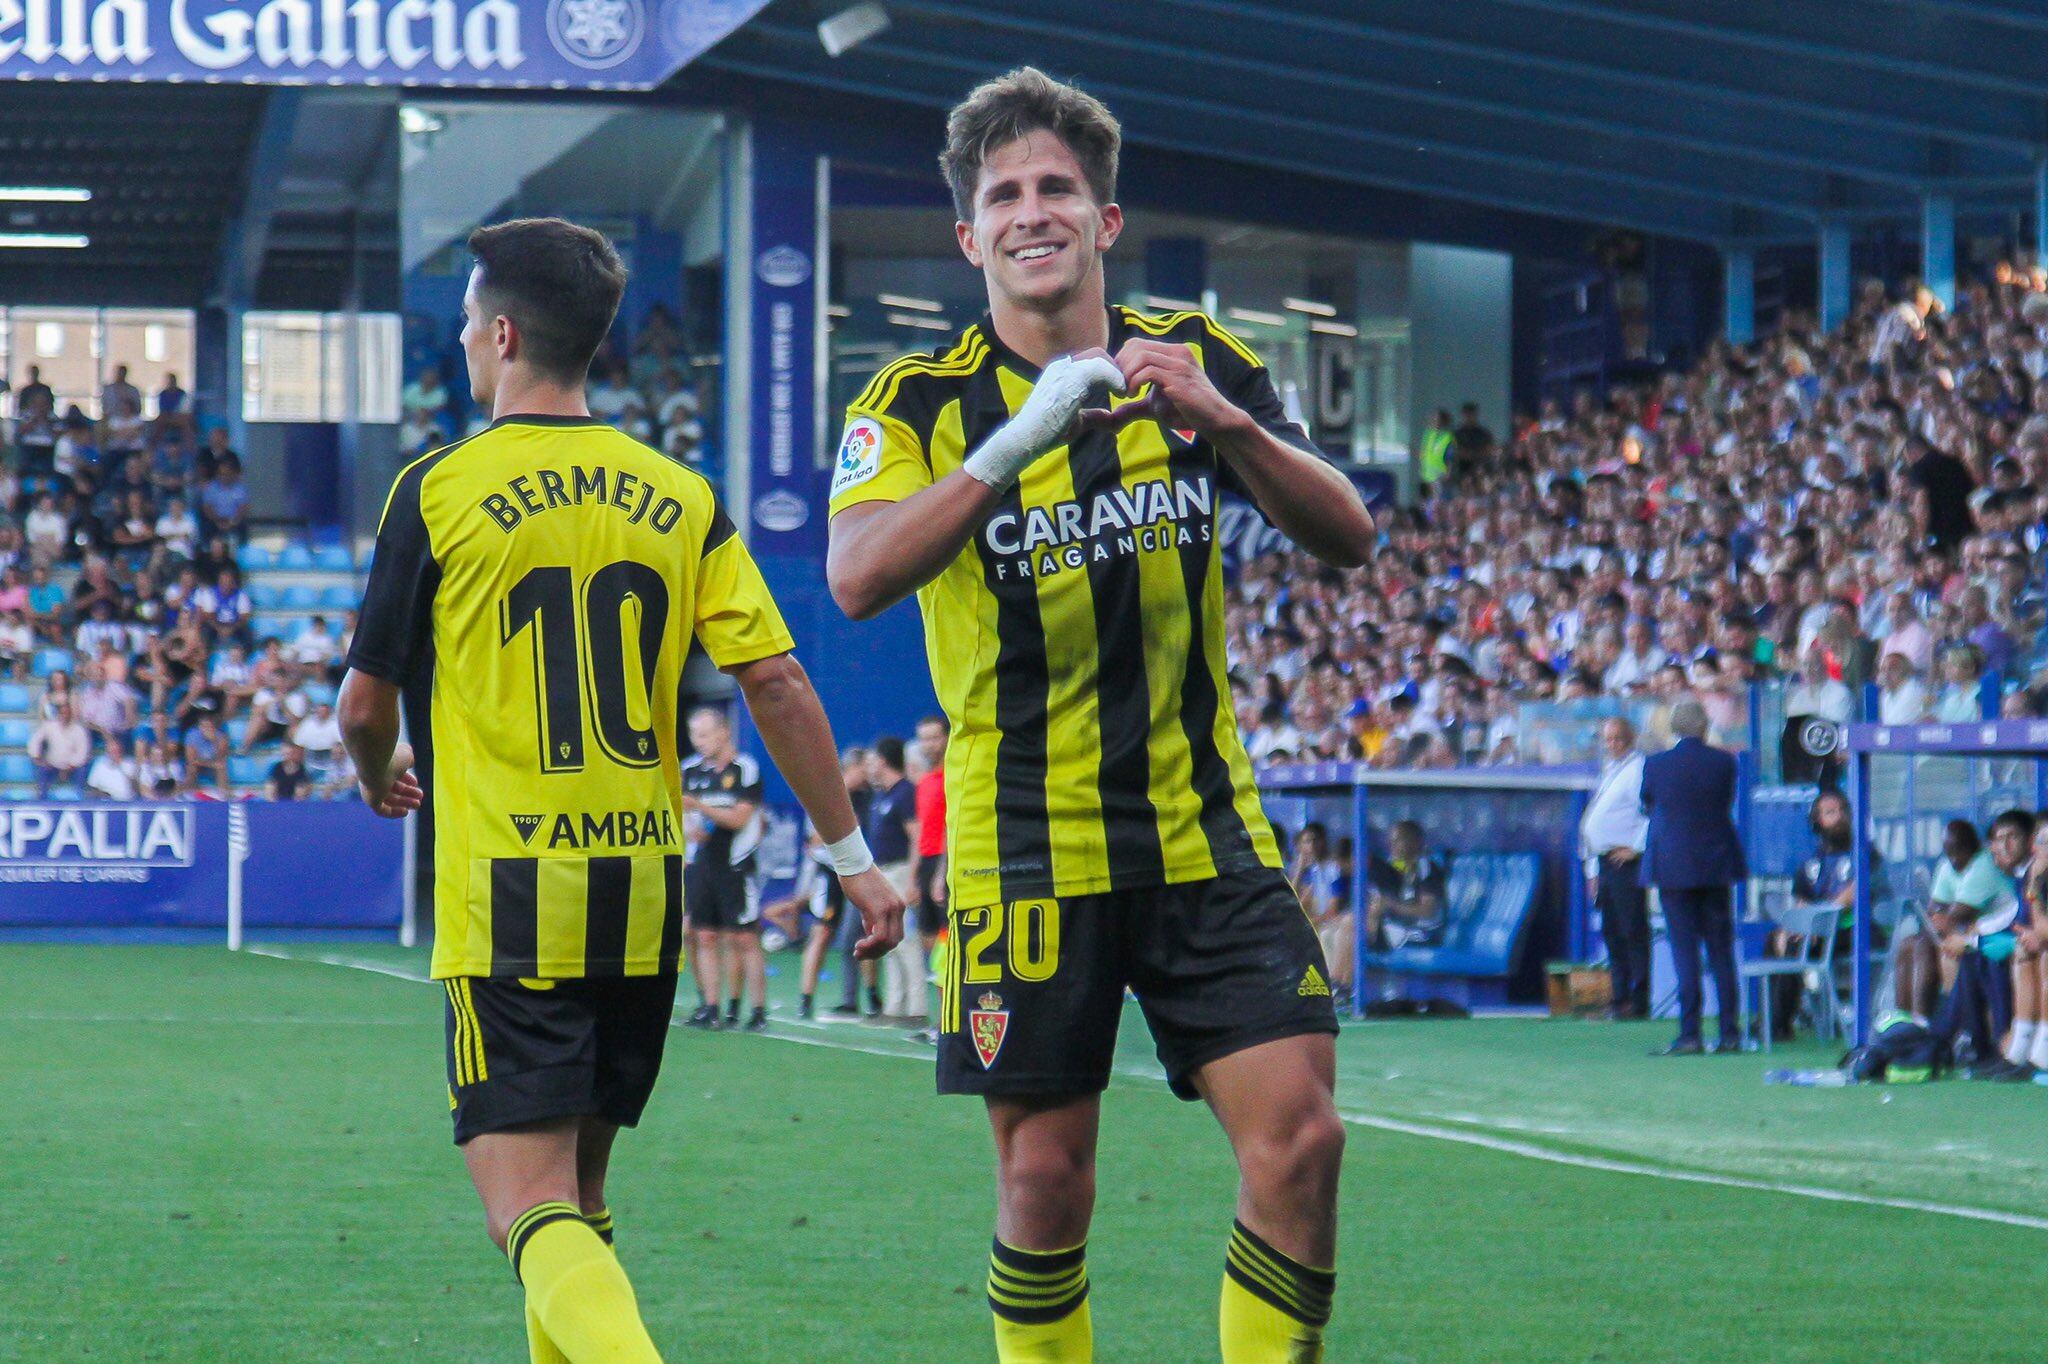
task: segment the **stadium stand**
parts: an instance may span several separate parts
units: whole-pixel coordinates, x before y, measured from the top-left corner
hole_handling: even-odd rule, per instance
[[[74,696],[97,758],[115,738],[129,750],[120,761],[141,794],[191,794],[201,782],[181,750],[201,714],[219,714],[236,749],[227,766],[232,794],[260,794],[285,741],[300,741],[316,779],[311,795],[353,794],[353,778],[329,712],[362,581],[354,547],[336,543],[310,545],[276,535],[241,544],[241,529],[216,519],[206,486],[238,482],[238,460],[194,453],[181,424],[161,419],[149,424],[143,454],[116,467],[100,456],[108,431],[77,414],[66,416],[66,441],[52,448],[16,439],[43,416],[30,401],[18,401],[0,438],[0,646],[22,633],[30,646],[0,651],[12,679],[0,685],[0,799],[35,795],[41,782],[30,744],[62,699]],[[172,501],[200,507],[206,533],[182,525]],[[85,796],[79,781],[54,785],[59,800]],[[268,719],[253,750],[248,744],[255,715]],[[273,639],[275,658],[261,657]]]
[[[1830,334],[1799,318],[1752,348],[1719,344],[1691,371],[1544,408],[1501,442],[1474,422],[1455,431],[1446,474],[1417,506],[1381,514],[1383,550],[1368,567],[1339,574],[1300,554],[1271,553],[1249,563],[1229,597],[1235,701],[1255,759],[1358,758],[1383,767],[1425,768],[1592,758],[1549,740],[1576,730],[1584,747],[1600,714],[1631,712],[1655,749],[1665,706],[1688,689],[1703,696],[1721,739],[1771,749],[1808,719],[1905,721],[2048,713],[2040,588],[2048,495],[2048,423],[2033,395],[2048,375],[2048,272],[2006,265],[1963,291],[1952,314],[1910,281],[1895,301],[1873,280],[1844,326]],[[1905,666],[1878,692],[1881,662],[1902,654]]]

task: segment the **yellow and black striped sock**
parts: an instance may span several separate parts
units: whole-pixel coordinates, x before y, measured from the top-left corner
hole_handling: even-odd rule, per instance
[[[1223,1364],[1316,1364],[1323,1359],[1322,1337],[1331,1312],[1335,1279],[1334,1270],[1309,1268],[1279,1251],[1240,1222],[1235,1222],[1227,1254],[1219,1316]]]
[[[607,1246],[614,1244],[614,1221],[609,1207],[605,1206],[596,1213],[585,1215],[585,1219],[591,1228]]]
[[[999,1364],[1089,1364],[1092,1359],[1092,1325],[1084,1245],[1049,1253],[1009,1247],[998,1238],[993,1243],[988,1283],[988,1299],[993,1314]]]
[[[507,1257],[526,1290],[528,1310],[549,1347],[570,1359],[618,1361],[622,1364],[659,1364],[660,1358],[641,1320],[632,1287],[613,1252],[601,1240],[572,1203],[547,1201],[528,1209],[514,1220],[507,1238]]]

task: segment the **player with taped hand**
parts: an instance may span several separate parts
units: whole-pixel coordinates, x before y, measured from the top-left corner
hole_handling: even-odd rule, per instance
[[[1030,464],[1068,442],[1083,422],[1085,404],[1096,387],[1105,386],[1117,394],[1125,391],[1124,373],[1105,352],[1093,350],[1053,359],[1045,367],[1019,413],[989,436],[963,463],[963,471],[998,493],[1006,492]]]

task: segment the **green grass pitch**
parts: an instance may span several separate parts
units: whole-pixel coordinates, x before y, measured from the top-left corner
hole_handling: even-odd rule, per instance
[[[1763,1057],[1649,1060],[1666,1026],[1479,1020],[1350,1026],[1341,1038],[1339,1103],[1351,1120],[1332,1361],[2040,1359],[2023,1276],[2048,1250],[2048,1090],[1967,1084],[1813,1092],[1763,1086],[1766,1065],[1825,1063],[1819,1046]],[[438,989],[304,958],[319,953],[421,974],[425,956],[378,948],[292,946],[294,960],[213,949],[0,945],[0,1360],[523,1360],[517,1285],[490,1245],[447,1130]],[[775,1036],[673,1034],[662,1084],[640,1131],[622,1138],[612,1189],[622,1255],[665,1356],[684,1361],[984,1361],[994,1358],[981,1290],[992,1203],[989,1142],[977,1104],[933,1096],[929,1053],[894,1032],[854,1025],[803,1027],[779,1017]],[[1165,1092],[1133,1011],[1105,1115],[1099,1206],[1090,1254],[1100,1360],[1211,1361],[1220,1255],[1231,1217],[1234,1171],[1211,1119]]]

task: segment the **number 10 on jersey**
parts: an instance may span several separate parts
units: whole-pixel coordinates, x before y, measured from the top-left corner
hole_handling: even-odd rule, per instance
[[[669,588],[656,568],[622,559],[597,570],[577,593],[573,571],[565,566],[534,567],[519,580],[501,603],[501,644],[509,649],[525,634],[532,654],[539,767],[547,773],[581,772],[585,767],[586,711],[599,748],[610,761],[629,768],[657,767],[662,745],[651,727],[653,686],[669,612]],[[635,723],[635,699],[648,725]],[[629,651],[639,664],[629,679]],[[629,686],[637,682],[637,698]]]

